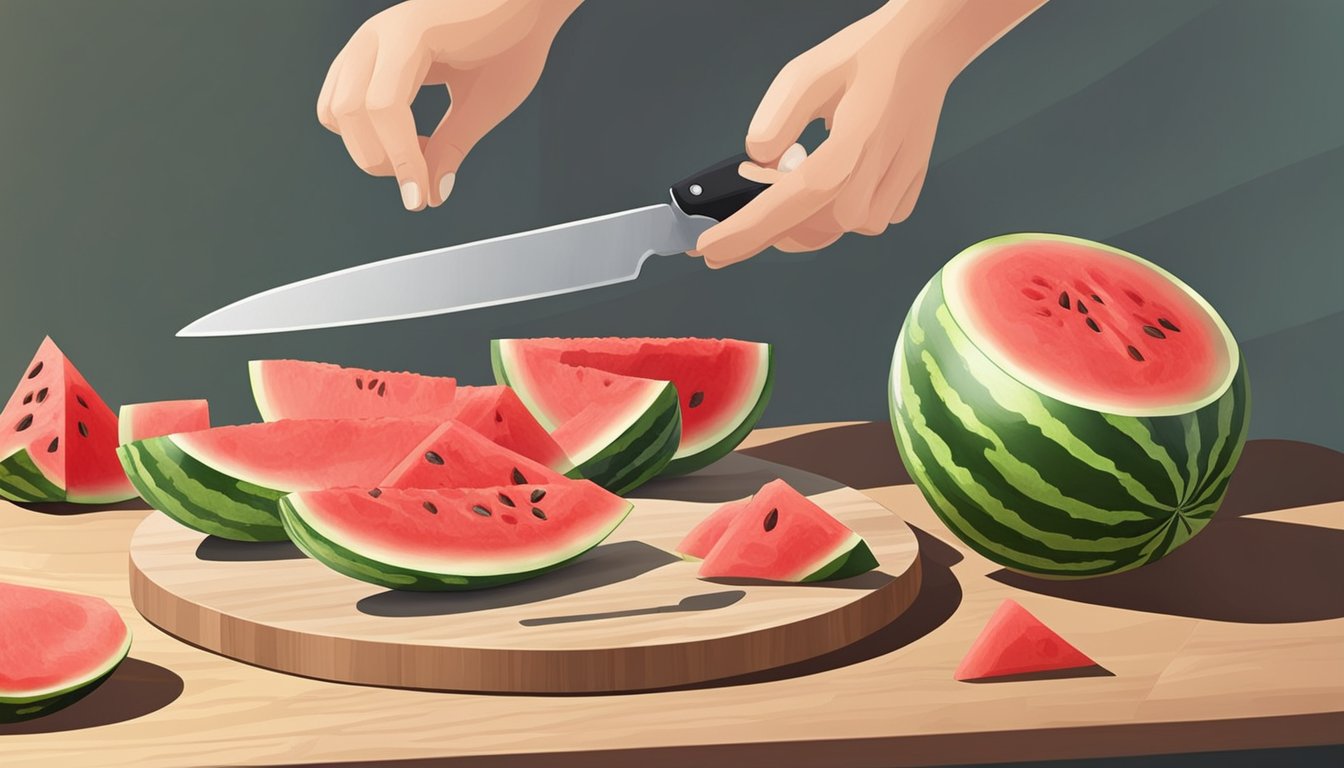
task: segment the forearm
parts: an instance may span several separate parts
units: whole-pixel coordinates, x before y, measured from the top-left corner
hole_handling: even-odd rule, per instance
[[[1046,2],[1046,0],[892,0],[877,12],[883,19],[883,26],[893,42],[923,53],[922,59],[949,83],[972,61],[1002,36]]]

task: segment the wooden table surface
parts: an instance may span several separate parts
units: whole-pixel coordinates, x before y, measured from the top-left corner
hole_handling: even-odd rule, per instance
[[[10,766],[171,766],[307,764],[541,766],[888,766],[1066,758],[1337,743],[1344,738],[1344,454],[1290,441],[1255,441],[1248,446],[1226,504],[1204,532],[1168,558],[1128,574],[1082,582],[1044,582],[1005,573],[959,544],[939,522],[901,470],[887,425],[858,423],[759,430],[746,452],[828,476],[865,492],[918,528],[925,579],[917,602],[897,621],[864,641],[821,658],[720,683],[641,694],[589,696],[476,695],[362,687],[294,677],[242,664],[184,644],[152,627],[134,612],[128,593],[127,543],[144,509],[96,511],[59,507],[36,512],[0,502],[0,579],[103,595],[121,610],[136,635],[130,658],[112,679],[82,702],[47,718],[0,727],[0,763]],[[1106,675],[981,684],[955,683],[951,672],[994,608],[1012,596],[1103,665]]]

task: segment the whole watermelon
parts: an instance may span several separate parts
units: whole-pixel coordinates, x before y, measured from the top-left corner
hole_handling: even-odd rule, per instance
[[[965,249],[935,275],[915,299],[896,343],[889,383],[890,417],[907,470],[944,523],[972,549],[1009,569],[1051,577],[1082,577],[1126,571],[1162,557],[1201,531],[1221,504],[1247,435],[1250,402],[1246,367],[1231,332],[1210,305],[1183,282],[1150,262],[1113,247],[1066,236],[1028,233],[996,237]]]

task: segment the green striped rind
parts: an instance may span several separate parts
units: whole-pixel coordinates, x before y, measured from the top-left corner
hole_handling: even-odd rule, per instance
[[[860,538],[853,548],[835,558],[824,566],[805,577],[802,581],[807,582],[827,581],[844,579],[859,575],[878,567],[878,562],[866,542]]]
[[[46,502],[66,500],[66,491],[58,485],[50,481],[34,463],[26,449],[20,449],[0,462],[0,497],[17,502]]]
[[[85,697],[108,679],[127,656],[131,643],[131,634],[128,628],[125,640],[120,648],[97,670],[82,679],[74,680],[57,690],[49,690],[30,696],[0,693],[0,724],[17,722],[47,715],[63,708]]]
[[[364,556],[322,535],[305,521],[299,507],[286,497],[279,500],[283,524],[292,541],[307,555],[341,574],[355,579],[398,590],[417,591],[455,591],[481,589],[526,580],[567,565],[600,543],[624,520],[633,506],[627,503],[625,511],[607,533],[573,556],[544,567],[520,572],[504,573],[487,576],[466,576],[442,573],[435,573],[388,564]]]
[[[118,448],[118,455],[128,477],[147,503],[190,528],[223,538],[242,541],[277,541],[287,538],[276,501],[287,492],[256,485],[225,474],[199,461],[183,450],[168,435],[129,443]]]
[[[894,354],[889,393],[892,421],[901,456],[910,474],[944,523],[970,547],[997,563],[1024,572],[1066,578],[1121,572],[1160,558],[1202,529],[1220,503],[1246,437],[1249,420],[1249,393],[1244,361],[1237,359],[1238,372],[1222,396],[1191,413],[1151,417],[1104,414],[1041,395],[996,367],[962,331],[945,304],[940,272],[921,293],[906,320]]]
[[[677,475],[689,473],[708,466],[734,450],[755,427],[767,406],[773,389],[773,347],[767,344],[765,380],[758,398],[752,403],[748,404],[736,428],[727,436],[711,446],[693,454],[673,458],[662,471],[662,475]]]

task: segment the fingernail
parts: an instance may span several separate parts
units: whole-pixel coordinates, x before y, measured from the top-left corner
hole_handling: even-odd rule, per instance
[[[446,173],[439,181],[438,187],[439,197],[441,201],[445,200],[450,196],[455,184],[455,173]]]
[[[414,211],[420,208],[422,204],[421,192],[417,183],[409,181],[402,184],[400,189],[404,207],[408,210]]]
[[[807,157],[806,149],[798,143],[794,143],[783,153],[777,165],[777,169],[782,172],[789,172],[795,170]]]

